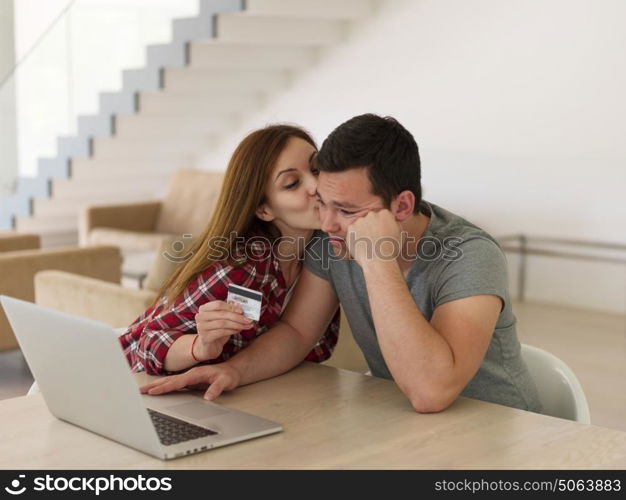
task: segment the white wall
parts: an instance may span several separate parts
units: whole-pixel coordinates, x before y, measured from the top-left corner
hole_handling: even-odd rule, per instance
[[[43,2],[40,0],[18,0],[15,4],[15,13],[14,15],[16,28],[15,37],[15,44],[16,60],[21,61],[37,42],[45,33],[54,21],[62,14],[65,9],[71,5],[72,0],[47,0]]]
[[[17,155],[16,144],[16,121],[15,98],[15,88],[11,81],[3,82],[10,74],[15,64],[15,54],[13,22],[13,0],[0,0],[0,154],[0,196],[11,191],[17,168],[16,159]]]
[[[397,117],[415,136],[421,149],[425,198],[465,216],[497,236],[519,232],[626,243],[626,139],[626,29],[626,2],[619,0],[386,0],[373,20],[356,27],[343,45],[328,54],[265,109],[254,115],[216,151],[207,153],[200,161],[205,168],[222,169],[237,141],[249,130],[273,121],[292,121],[308,127],[320,142],[336,125],[356,114],[371,112]],[[626,304],[626,266],[601,266],[584,263],[531,259],[527,296],[548,301],[623,312]]]

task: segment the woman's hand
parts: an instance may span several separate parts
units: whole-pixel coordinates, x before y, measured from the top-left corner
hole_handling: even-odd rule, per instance
[[[200,306],[199,311],[195,316],[197,334],[199,338],[193,343],[192,353],[195,359],[202,361],[214,359],[220,355],[224,345],[231,336],[244,330],[254,327],[254,321],[243,316],[243,310],[238,306],[221,301],[211,301]]]
[[[182,374],[172,376],[164,377],[156,381],[140,387],[141,394],[158,395],[186,388],[197,389],[201,388],[204,389],[208,386],[204,395],[204,399],[211,401],[215,399],[224,391],[228,391],[235,388],[239,385],[241,377],[238,371],[226,363],[222,363],[214,365],[197,366]]]

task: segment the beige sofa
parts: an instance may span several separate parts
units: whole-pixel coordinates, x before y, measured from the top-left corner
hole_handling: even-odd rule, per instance
[[[141,289],[127,288],[122,286],[119,279],[116,283],[105,282],[101,280],[88,278],[67,272],[57,271],[43,271],[35,276],[35,288],[36,302],[41,305],[106,323],[116,328],[127,326],[135,320],[155,299],[160,287],[182,262],[172,259],[171,236],[161,242]],[[186,255],[194,242],[194,238],[180,239],[179,253],[173,256]]]
[[[186,234],[199,235],[208,223],[218,197],[223,179],[223,173],[210,172],[202,170],[185,168],[177,170],[171,180],[165,198],[160,201],[86,207],[81,214],[79,226],[79,240],[81,246],[103,244],[120,246],[123,255],[135,252],[157,251],[164,240]]]
[[[13,231],[5,230],[0,230],[0,252],[6,252],[23,250],[36,249],[40,248],[41,245],[40,236],[36,234],[17,233]]]
[[[0,253],[0,294],[7,295],[31,302],[35,301],[34,278],[37,273],[44,270],[58,270],[82,277],[86,276],[100,280],[104,283],[109,282],[119,282],[121,270],[121,256],[118,248],[110,246],[96,246],[88,248],[64,247],[10,251]],[[18,348],[17,343],[4,312],[0,309],[0,351]]]

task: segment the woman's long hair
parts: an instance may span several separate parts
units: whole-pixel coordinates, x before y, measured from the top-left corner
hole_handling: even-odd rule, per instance
[[[280,236],[278,229],[271,223],[260,220],[255,213],[258,207],[265,202],[265,190],[269,179],[278,158],[290,138],[295,137],[303,139],[317,149],[314,141],[306,131],[296,126],[279,124],[271,125],[253,132],[243,139],[234,152],[229,162],[215,210],[208,225],[190,250],[192,257],[175,271],[163,284],[156,298],[154,306],[165,296],[166,303],[171,304],[179,297],[198,273],[202,272],[217,261],[222,261],[234,267],[243,266],[243,261],[236,259],[236,238],[242,236],[259,235],[273,242]],[[215,252],[217,241],[221,252]]]

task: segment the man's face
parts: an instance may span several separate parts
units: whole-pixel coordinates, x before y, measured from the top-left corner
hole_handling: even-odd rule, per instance
[[[370,181],[367,174],[367,169],[363,167],[336,173],[320,172],[318,180],[317,191],[321,224],[321,229],[330,235],[330,243],[335,248],[335,252],[345,249],[345,240],[348,226],[357,219],[366,215],[371,210],[379,210],[384,208],[383,199],[373,194]]]

